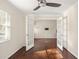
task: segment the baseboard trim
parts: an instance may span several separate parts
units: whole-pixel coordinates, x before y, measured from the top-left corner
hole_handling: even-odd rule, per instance
[[[12,56],[14,55],[24,47],[23,45],[22,47],[21,47],[16,50],[11,54],[9,55],[7,59],[8,59]]]
[[[74,57],[74,59],[77,59],[77,57],[72,54],[69,50],[64,47],[63,46],[63,50],[66,50],[70,55]]]
[[[78,56],[77,56],[71,52],[69,51],[71,50],[67,50],[75,57],[78,58]]]
[[[56,38],[33,38],[36,39],[58,39]]]

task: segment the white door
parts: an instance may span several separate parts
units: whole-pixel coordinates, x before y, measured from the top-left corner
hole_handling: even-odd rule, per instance
[[[62,51],[63,49],[63,43],[64,37],[63,32],[64,34],[63,28],[64,24],[63,23],[63,19],[60,17],[57,21],[57,47],[61,49]]]
[[[34,35],[33,30],[33,26],[34,20],[33,22],[34,18],[30,15],[26,17],[26,51],[27,51],[33,47],[34,47]]]
[[[66,47],[67,49],[68,44],[67,46],[68,42],[68,38],[67,40],[68,32],[68,20],[66,15],[63,20],[64,27],[63,28],[64,34],[63,32],[64,38],[64,45],[63,43],[65,49]]]

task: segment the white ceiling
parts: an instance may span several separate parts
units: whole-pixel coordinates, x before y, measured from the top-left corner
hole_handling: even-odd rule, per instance
[[[58,3],[63,4],[59,7],[51,7],[45,6],[47,7],[42,7],[36,11],[33,11],[33,10],[37,5],[38,7],[38,1],[36,0],[9,0],[11,3],[21,10],[25,13],[28,14],[29,13],[42,14],[58,14],[62,13],[66,10],[71,6],[77,2],[77,0],[45,0],[48,2],[52,2],[50,3],[54,2],[52,3]]]

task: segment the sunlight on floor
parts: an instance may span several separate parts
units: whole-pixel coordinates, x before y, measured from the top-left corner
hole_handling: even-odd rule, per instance
[[[46,55],[49,59],[50,58],[54,59],[52,58],[59,59],[63,59],[63,58],[62,54],[57,50],[59,49],[46,49],[48,50],[37,51],[33,53],[35,54],[33,54],[35,57],[40,56],[38,57],[46,58]]]

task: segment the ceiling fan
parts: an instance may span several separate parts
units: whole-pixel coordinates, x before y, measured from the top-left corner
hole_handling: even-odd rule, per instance
[[[38,0],[38,6],[33,10],[35,11],[39,9],[41,7],[49,6],[52,7],[58,7],[62,5],[58,3],[49,3],[45,0]]]

